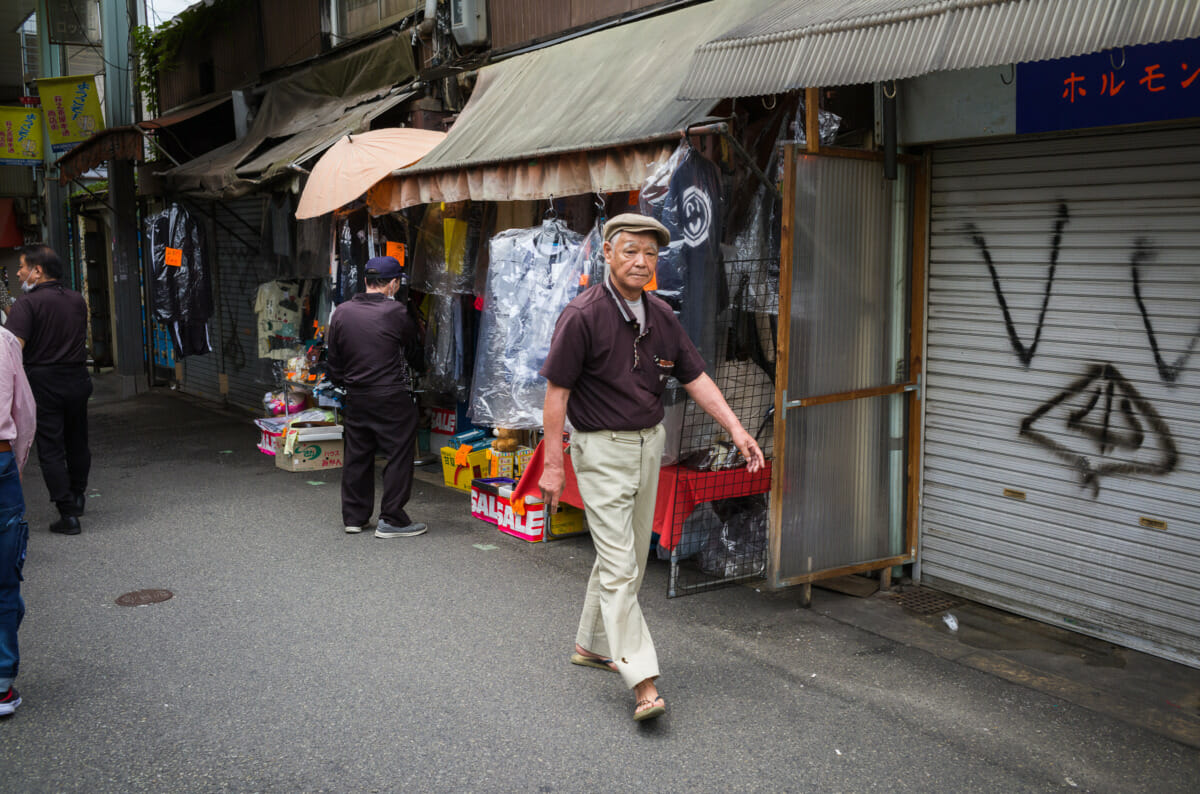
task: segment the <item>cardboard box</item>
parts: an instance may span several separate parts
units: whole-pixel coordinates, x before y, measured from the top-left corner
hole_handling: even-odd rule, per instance
[[[446,446],[441,449],[441,457],[444,481],[447,486],[467,492],[471,492],[471,483],[473,479],[482,477],[488,472],[487,448],[473,449],[468,445],[465,449]]]
[[[550,540],[580,533],[586,529],[583,511],[566,505],[560,505],[559,512],[552,516],[549,528],[546,527],[544,508],[539,500],[526,500],[524,513],[514,510],[510,499],[515,481],[509,478],[478,478],[472,481],[471,496],[471,510],[474,517],[496,526],[500,531],[530,542]]]
[[[284,435],[276,440],[276,466],[287,471],[309,471],[339,468],[343,465],[344,445],[341,425],[313,422],[292,425],[291,431],[296,437],[292,452],[288,454],[284,452]]]
[[[488,449],[489,461],[489,478],[504,477],[519,480],[527,465],[532,455],[534,450],[528,447],[523,447],[511,452],[498,452],[493,449]]]

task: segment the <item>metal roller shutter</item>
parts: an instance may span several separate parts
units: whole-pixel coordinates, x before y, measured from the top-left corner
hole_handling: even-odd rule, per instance
[[[273,388],[274,377],[271,362],[257,358],[256,317],[253,310],[258,281],[257,271],[258,247],[265,200],[261,197],[252,197],[230,202],[205,204],[202,217],[208,230],[213,262],[215,308],[208,326],[213,354],[184,358],[183,391],[256,412],[261,411],[263,393]],[[220,374],[227,375],[227,393],[222,394]]]
[[[1200,127],[1092,134],[943,147],[934,151],[920,576],[926,584],[1200,668],[1200,403]]]

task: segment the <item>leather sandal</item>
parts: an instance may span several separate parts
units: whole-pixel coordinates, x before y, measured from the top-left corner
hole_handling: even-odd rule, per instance
[[[635,705],[634,721],[641,721],[656,718],[665,714],[665,701],[662,696],[658,696],[653,701],[649,699],[639,699]],[[639,711],[643,706],[647,707]]]

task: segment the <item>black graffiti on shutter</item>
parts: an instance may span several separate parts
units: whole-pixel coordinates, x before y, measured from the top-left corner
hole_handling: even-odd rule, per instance
[[[1042,303],[1033,339],[1027,348],[1019,336],[985,238],[974,224],[968,224],[967,231],[980,251],[988,269],[1013,350],[1026,368],[1030,366],[1041,338],[1055,276],[1061,245],[1062,233],[1069,219],[1068,209],[1065,203],[1060,202],[1051,243],[1050,262],[1045,282]]]
[[[1141,291],[1140,272],[1140,265],[1152,259],[1155,255],[1145,238],[1138,238],[1134,244],[1134,249],[1131,259],[1131,274],[1134,296],[1144,324],[1150,346],[1160,378],[1167,383],[1174,383],[1191,357],[1200,338],[1200,326],[1194,333],[1184,351],[1178,356],[1173,364],[1167,364],[1162,355],[1157,337]]]
[[[1168,474],[1178,466],[1179,454],[1170,429],[1148,400],[1110,363],[1093,363],[1085,374],[1022,420],[1019,434],[1056,454],[1078,472],[1083,486],[1092,488],[1093,499],[1098,496],[1102,477],[1117,474]],[[1136,456],[1146,444],[1148,430],[1158,454],[1149,453],[1150,460],[1137,460]],[[1091,455],[1109,456],[1114,453],[1124,454],[1125,459],[1094,464]],[[1072,409],[1065,403],[1091,390],[1091,395],[1080,407]],[[1114,422],[1123,422],[1125,428],[1114,427]],[[1065,407],[1063,412],[1054,411],[1061,406]]]

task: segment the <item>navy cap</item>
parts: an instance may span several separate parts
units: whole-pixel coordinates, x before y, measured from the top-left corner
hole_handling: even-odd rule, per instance
[[[372,258],[366,263],[365,274],[366,278],[375,278],[388,280],[402,277],[402,268],[399,262],[395,257],[389,256],[378,256]]]

